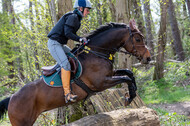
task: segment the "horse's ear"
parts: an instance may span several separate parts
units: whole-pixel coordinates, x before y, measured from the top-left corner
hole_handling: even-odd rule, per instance
[[[133,19],[129,21],[129,25],[132,31],[137,29],[135,20]]]

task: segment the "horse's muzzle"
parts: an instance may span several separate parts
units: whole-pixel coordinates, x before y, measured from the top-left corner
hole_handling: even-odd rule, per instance
[[[152,60],[151,59],[150,57],[145,57],[147,58],[143,58],[141,61],[141,64],[150,64],[148,63]]]

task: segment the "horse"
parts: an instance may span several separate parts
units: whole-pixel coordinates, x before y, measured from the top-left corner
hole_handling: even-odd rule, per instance
[[[121,83],[127,83],[129,91],[129,104],[136,95],[136,85],[134,81],[133,73],[127,69],[114,69],[113,66],[114,59],[113,56],[116,52],[121,52],[133,55],[143,64],[148,64],[150,60],[150,54],[147,48],[144,43],[144,38],[142,34],[135,25],[134,20],[129,22],[129,26],[125,24],[119,23],[110,23],[101,26],[94,31],[90,33],[86,38],[90,40],[87,46],[89,48],[88,53],[83,51],[77,56],[82,65],[83,70],[81,75],[79,78],[89,89],[95,92],[100,92]],[[66,103],[64,99],[64,91],[62,87],[58,87],[56,88],[46,85],[43,79],[39,77],[39,79],[29,83],[24,86],[17,92],[12,95],[12,96],[5,99],[0,102],[0,118],[3,118],[7,110],[10,121],[13,126],[32,126],[35,122],[37,118],[42,112],[46,111],[63,106],[69,105],[73,103]],[[75,82],[71,84],[72,90],[78,97],[76,102],[78,102],[86,98],[89,94],[80,87],[79,87]],[[125,51],[121,50],[123,47]]]

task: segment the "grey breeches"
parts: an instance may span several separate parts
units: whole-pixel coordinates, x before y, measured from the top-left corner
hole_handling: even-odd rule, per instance
[[[66,53],[70,52],[71,50],[67,45],[63,45],[58,42],[55,40],[53,40],[49,39],[48,42],[48,48],[50,52],[53,57],[61,67],[68,71],[72,70],[71,69],[71,67],[66,55]]]

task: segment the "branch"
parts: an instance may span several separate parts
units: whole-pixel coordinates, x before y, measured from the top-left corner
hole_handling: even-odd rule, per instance
[[[145,66],[145,64],[137,63],[135,64],[134,64],[131,66],[136,68]],[[181,63],[183,62],[175,60],[169,59],[164,60],[167,62]],[[156,61],[150,61],[149,65],[155,65]]]

